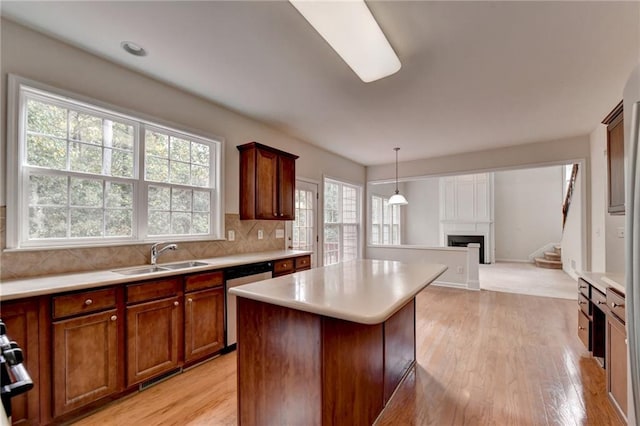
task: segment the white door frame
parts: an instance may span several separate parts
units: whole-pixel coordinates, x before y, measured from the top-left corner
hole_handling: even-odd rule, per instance
[[[313,205],[314,219],[313,223],[315,234],[315,240],[313,252],[311,259],[311,266],[314,267],[323,266],[319,263],[322,258],[321,254],[320,233],[319,226],[320,222],[319,199],[319,192],[320,182],[314,180],[302,178],[296,178],[296,189],[303,189],[315,192],[316,196]],[[285,228],[285,240],[287,249],[292,249],[292,235],[293,221],[287,221]]]

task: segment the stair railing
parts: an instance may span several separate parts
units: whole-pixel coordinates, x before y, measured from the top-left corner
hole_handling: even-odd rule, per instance
[[[563,220],[562,225],[564,230],[568,213],[572,198],[572,196],[576,181],[578,172],[578,164],[573,164],[571,176],[567,189],[562,207]]]

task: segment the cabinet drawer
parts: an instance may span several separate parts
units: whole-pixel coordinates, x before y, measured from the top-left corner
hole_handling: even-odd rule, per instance
[[[180,281],[175,278],[171,279],[159,280],[127,285],[127,290],[126,301],[128,304],[175,296],[179,293]]]
[[[116,306],[116,288],[106,288],[108,289],[96,290],[53,297],[53,305],[52,314],[54,319],[66,317],[74,315],[96,312],[107,309],[112,308]]]
[[[311,265],[311,261],[310,256],[302,256],[295,259],[295,267],[296,271],[310,269]]]
[[[214,272],[210,272],[198,274],[190,275],[185,278],[185,292],[195,291],[204,289],[211,288],[223,285],[223,271],[216,271]]]
[[[582,312],[589,317],[591,316],[590,305],[589,301],[584,295],[580,293],[578,296],[578,305]]]
[[[578,310],[578,336],[583,343],[587,349],[590,349],[589,341],[590,331],[590,321],[588,317],[580,310]]]
[[[610,288],[607,290],[606,299],[609,310],[614,315],[624,323],[626,322],[625,302],[625,298]]]
[[[602,293],[594,288],[592,288],[591,291],[592,292],[591,299],[593,306],[598,308],[606,313],[606,307],[607,303],[606,299],[606,295]]]
[[[588,299],[590,298],[590,288],[591,286],[584,280],[579,278],[578,283],[578,291],[581,293]]]
[[[280,259],[282,260],[278,260],[274,261],[274,275],[283,275],[294,271],[294,259]]]

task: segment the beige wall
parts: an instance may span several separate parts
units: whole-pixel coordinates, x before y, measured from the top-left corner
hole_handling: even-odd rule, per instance
[[[606,237],[607,193],[606,136],[606,126],[600,125],[590,134],[591,166],[591,254],[591,267],[593,272],[605,272],[607,255],[606,248]]]
[[[492,171],[496,170],[528,167],[553,163],[566,163],[575,160],[588,158],[590,154],[589,147],[589,135],[576,137],[514,146],[509,147],[420,160],[403,162],[399,164],[399,177],[414,177],[435,175],[460,174],[471,172]],[[394,163],[385,165],[371,166],[367,168],[367,178],[369,181],[387,179],[395,174]]]
[[[239,158],[236,146],[249,141],[257,141],[298,155],[296,176],[321,181],[324,175],[363,185],[365,181],[365,168],[361,165],[318,148],[282,133],[259,122],[194,95],[142,75],[9,21],[2,19],[1,24],[1,67],[2,91],[0,116],[2,132],[0,150],[2,160],[1,165],[0,206],[6,206],[5,186],[7,74],[12,73],[123,108],[197,131],[221,137],[225,139],[224,184],[225,213],[234,214],[239,212]],[[51,251],[49,263],[55,263],[55,258],[64,263],[63,251]],[[31,255],[11,254],[11,261],[28,260]],[[284,240],[278,240],[277,244],[284,248]],[[84,255],[95,256],[91,250]],[[225,84],[213,80],[210,84]],[[6,243],[2,232],[2,247]],[[8,262],[7,257],[3,255],[3,262]],[[3,219],[1,226],[4,231],[5,224]]]

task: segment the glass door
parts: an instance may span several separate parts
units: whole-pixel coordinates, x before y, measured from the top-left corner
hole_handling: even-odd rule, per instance
[[[295,220],[292,225],[292,229],[289,238],[289,248],[297,250],[308,250],[313,251],[311,258],[312,267],[317,267],[317,249],[318,245],[317,224],[318,188],[317,184],[305,181],[297,180],[295,192]]]

